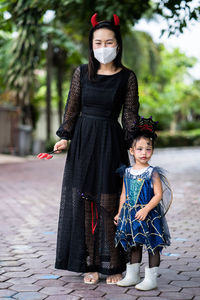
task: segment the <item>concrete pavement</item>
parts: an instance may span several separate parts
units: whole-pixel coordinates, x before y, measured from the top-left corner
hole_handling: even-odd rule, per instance
[[[113,285],[106,285],[104,276],[97,285],[84,285],[82,274],[54,269],[56,234],[62,176],[65,157],[59,155],[48,161],[42,161],[32,158],[10,162],[8,158],[0,164],[0,199],[1,203],[0,226],[0,299],[37,300],[41,299],[56,300],[95,300],[131,300],[176,299],[200,300],[200,224],[199,220],[200,214],[200,148],[196,148],[177,148],[156,150],[152,160],[152,165],[158,165],[168,170],[168,177],[174,192],[174,201],[167,215],[168,222],[172,237],[172,245],[163,251],[161,266],[159,270],[158,289],[145,292],[137,291],[132,287],[124,288]],[[147,261],[147,256],[145,252],[142,267],[142,277],[144,274],[144,266]]]

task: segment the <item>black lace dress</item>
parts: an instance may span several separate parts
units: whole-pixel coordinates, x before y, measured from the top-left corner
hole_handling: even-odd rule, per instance
[[[138,115],[138,88],[136,76],[133,72],[125,68],[113,75],[97,75],[95,81],[88,81],[87,65],[82,65],[75,70],[72,80],[63,122],[56,134],[62,139],[71,140],[64,172],[57,239],[56,268],[79,272],[95,271],[109,275],[123,272],[125,268],[125,261],[123,252],[119,245],[116,249],[114,241],[116,227],[113,222],[113,218],[117,214],[122,184],[122,179],[114,171],[122,164],[129,165],[128,153],[124,141],[124,134],[132,126]],[[118,117],[123,106],[122,119],[123,130],[118,122]]]

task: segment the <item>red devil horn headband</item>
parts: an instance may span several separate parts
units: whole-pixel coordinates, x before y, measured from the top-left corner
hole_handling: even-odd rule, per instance
[[[118,26],[120,22],[119,17],[115,14],[113,14],[114,22],[115,26]]]
[[[91,22],[93,27],[94,27],[98,24],[100,23],[98,22],[97,21],[97,13],[95,13],[91,18]]]
[[[91,18],[91,22],[93,27],[94,27],[100,23],[97,21],[97,15],[99,14],[95,13]],[[120,21],[119,22],[119,17],[115,14],[113,14],[114,21],[114,25],[117,26],[119,25]]]

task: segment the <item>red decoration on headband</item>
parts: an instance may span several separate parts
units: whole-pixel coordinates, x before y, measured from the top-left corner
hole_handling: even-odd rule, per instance
[[[95,13],[91,18],[91,23],[93,27],[94,27],[100,23],[97,21],[97,15],[99,14]],[[118,26],[120,22],[119,17],[115,14],[113,14],[114,21],[114,25],[117,26]]]
[[[113,14],[114,22],[115,26],[118,26],[120,22],[119,17],[115,14]]]
[[[95,13],[91,18],[91,22],[93,27],[94,27],[100,23],[98,22],[97,21],[97,15],[99,14]]]
[[[141,131],[147,130],[152,132],[153,130],[153,129],[152,125],[144,124],[142,125],[139,126],[139,127]]]

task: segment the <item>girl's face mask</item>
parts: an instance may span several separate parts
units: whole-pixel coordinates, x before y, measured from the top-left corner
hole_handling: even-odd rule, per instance
[[[94,52],[94,56],[100,63],[105,64],[112,62],[116,57],[117,55],[117,45],[116,47],[112,48],[114,47],[106,47],[98,48],[93,50]]]

